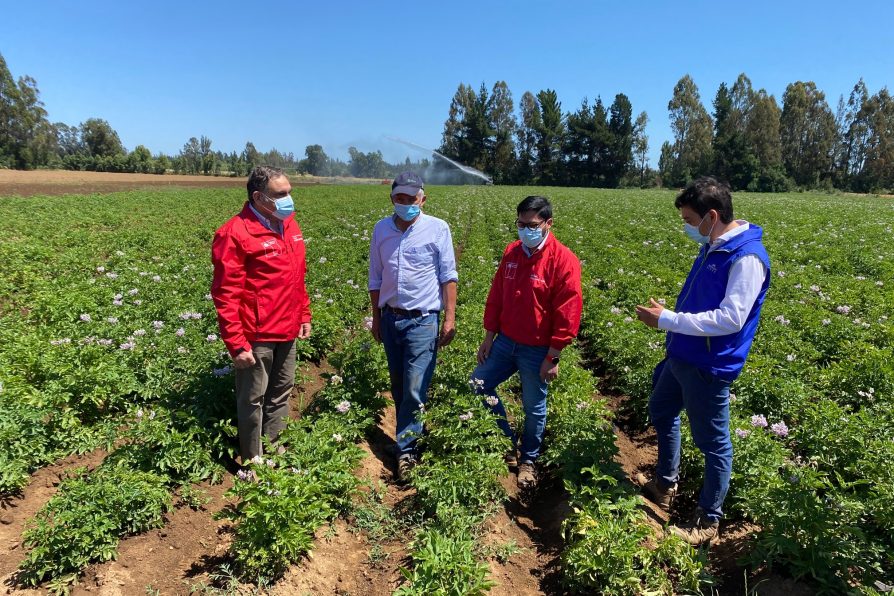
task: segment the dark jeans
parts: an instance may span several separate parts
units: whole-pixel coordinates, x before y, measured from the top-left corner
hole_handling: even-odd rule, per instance
[[[396,437],[399,457],[416,453],[417,438],[422,434],[422,425],[417,416],[420,407],[426,403],[428,389],[436,362],[439,321],[439,313],[430,313],[417,317],[397,314],[387,310],[382,313],[380,331],[389,366],[391,389],[396,411]]]
[[[656,367],[654,384],[649,403],[649,413],[658,438],[658,458],[656,474],[663,484],[670,485],[678,481],[680,461],[680,412],[685,406],[694,442],[703,453],[705,458],[704,480],[699,499],[699,505],[709,518],[717,520],[722,516],[722,506],[729,487],[732,467],[733,451],[729,428],[729,407],[730,383],[676,358],[668,358]]]
[[[478,365],[472,374],[472,380],[478,393],[496,397],[496,387],[518,371],[522,386],[522,402],[525,415],[524,430],[521,438],[520,453],[522,462],[534,462],[538,457],[542,443],[547,418],[547,384],[540,379],[540,368],[549,348],[548,346],[530,346],[515,342],[499,334],[493,344],[489,355],[483,364]],[[507,420],[505,407],[500,399],[491,409],[498,418],[498,423],[504,434],[512,440],[514,445],[518,443],[518,439],[511,429]],[[484,383],[475,383],[476,379]]]

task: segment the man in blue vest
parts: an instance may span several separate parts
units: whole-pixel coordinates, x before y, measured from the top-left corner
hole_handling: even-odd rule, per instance
[[[705,459],[704,479],[696,511],[690,522],[671,527],[672,531],[692,545],[710,543],[718,534],[721,508],[729,487],[733,455],[729,429],[729,387],[742,370],[758,326],[760,312],[770,283],[770,261],[762,241],[762,228],[743,220],[734,220],[730,187],[712,177],[703,177],[693,182],[674,200],[683,220],[685,234],[702,246],[676,302],[676,312],[666,309],[656,300],[650,298],[651,306],[636,306],[638,318],[647,325],[667,331],[666,357],[655,369],[648,411],[658,439],[658,460],[654,479],[637,476],[645,496],[667,512],[676,493],[680,461],[680,411],[686,408],[693,438]]]

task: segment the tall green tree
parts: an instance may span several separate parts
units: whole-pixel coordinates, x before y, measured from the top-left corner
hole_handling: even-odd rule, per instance
[[[93,157],[112,157],[126,153],[117,133],[106,120],[97,118],[91,118],[80,124],[80,133],[81,139],[89,155]]]
[[[518,126],[514,112],[514,107],[511,93],[505,81],[498,81],[492,88],[487,107],[488,121],[488,128],[494,133],[490,144],[489,152],[491,159],[488,170],[492,175],[495,183],[508,183],[512,181],[516,160],[514,137]]]
[[[305,155],[306,171],[310,174],[316,176],[328,176],[330,173],[329,162],[329,158],[326,154],[321,145],[315,144],[313,145],[308,145],[305,150]]]
[[[195,137],[191,137],[184,145],[180,153],[180,162],[184,171],[189,174],[196,174],[200,171],[202,164],[202,159],[199,139]]]
[[[537,99],[531,92],[526,91],[519,102],[520,123],[516,134],[517,138],[518,156],[515,178],[515,182],[519,184],[533,184],[536,155],[537,131],[541,128],[540,109]]]
[[[663,158],[660,162],[662,180],[665,185],[681,186],[696,177],[709,173],[712,165],[712,123],[711,118],[701,102],[698,89],[692,78],[687,74],[679,80],[674,89],[672,97],[668,105],[671,127],[675,137],[669,154],[662,153]]]
[[[783,163],[789,176],[798,184],[805,187],[818,187],[822,181],[831,178],[833,158],[832,153],[836,131],[834,117],[825,99],[825,95],[817,89],[815,83],[798,81],[787,86],[783,99],[783,105],[780,123],[780,129]]]
[[[747,124],[751,114],[753,102],[753,92],[750,81],[744,74],[740,74],[732,89],[728,89],[725,83],[721,83],[714,101],[714,133],[712,149],[714,163],[713,170],[714,174],[728,182],[734,190],[746,189],[755,177],[759,176],[759,162],[747,142],[746,135]]]
[[[868,112],[865,108],[870,96],[862,77],[852,90],[846,103],[841,96],[836,116],[837,142],[833,153],[835,162],[836,180],[837,184],[842,187],[850,187],[856,177],[862,172],[865,160],[867,148],[870,141],[870,125],[867,120]]]
[[[640,188],[645,186],[645,175],[649,165],[648,155],[649,149],[649,138],[646,133],[646,129],[648,122],[648,114],[644,111],[637,116],[633,129],[633,139],[632,150],[634,158],[634,168]]]
[[[858,187],[862,190],[891,192],[894,188],[894,100],[886,87],[885,87],[866,101],[859,117],[868,124],[868,141],[866,145],[863,168],[858,175]]]
[[[782,161],[780,130],[781,111],[774,96],[768,94],[763,88],[753,94],[751,108],[745,130],[745,141],[751,153],[757,161],[758,167],[757,176],[753,177],[748,190],[771,192],[786,190],[788,185]]]
[[[536,143],[536,165],[535,170],[537,182],[543,184],[561,184],[562,172],[562,165],[561,161],[563,140],[566,132],[565,121],[557,95],[555,90],[547,89],[540,91],[537,95],[537,101],[539,109],[539,128],[535,131]]]
[[[609,149],[604,170],[605,174],[604,179],[605,186],[616,189],[620,184],[621,180],[631,167],[633,163],[634,124],[632,115],[633,111],[629,99],[624,93],[617,94],[609,110],[608,131],[610,135]]]

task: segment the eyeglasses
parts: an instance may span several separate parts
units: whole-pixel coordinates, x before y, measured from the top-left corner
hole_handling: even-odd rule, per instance
[[[520,230],[520,229],[527,228],[530,230],[535,230],[541,226],[545,223],[545,221],[533,222],[529,222],[525,223],[517,219],[515,222],[516,227]]]

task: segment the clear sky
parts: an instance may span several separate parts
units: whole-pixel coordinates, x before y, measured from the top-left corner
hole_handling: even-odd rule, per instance
[[[506,80],[516,105],[524,92],[555,88],[565,111],[575,111],[585,97],[611,103],[618,92],[627,94],[636,113],[648,112],[651,165],[656,166],[661,143],[671,138],[666,107],[675,84],[687,72],[694,78],[708,111],[720,82],[730,84],[744,71],[756,89],[764,88],[780,102],[787,83],[814,80],[833,108],[862,76],[871,93],[894,84],[894,1],[685,1],[471,1],[433,2],[317,1],[215,2],[181,1],[0,0],[0,50],[14,76],[29,75],[36,79],[51,121],[75,125],[93,116],[109,121],[128,150],[142,143],[153,152],[177,153],[189,137],[208,136],[214,149],[240,151],[249,139],[262,152],[274,147],[302,158],[306,144],[320,143],[330,156],[346,159],[351,144],[366,152],[380,148],[389,161],[423,156],[384,137],[397,136],[428,147],[438,147],[451,98],[460,82],[478,86]]]

